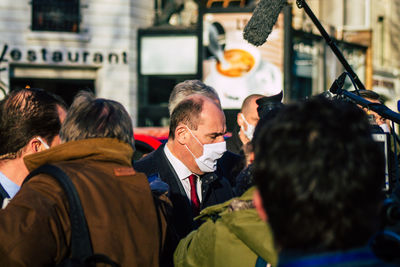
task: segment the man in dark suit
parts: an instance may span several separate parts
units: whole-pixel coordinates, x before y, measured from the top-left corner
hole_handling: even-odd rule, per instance
[[[221,108],[221,105],[219,97],[215,89],[205,84],[199,80],[186,80],[175,85],[170,95],[168,106],[170,116],[177,105],[183,100],[189,96],[194,95],[202,95],[207,97],[214,101],[217,105],[217,106]],[[244,158],[238,154],[233,153],[227,150],[217,162],[217,168],[216,172],[218,176],[223,176],[228,179],[232,187],[234,187],[236,182],[236,178],[239,173],[242,169],[244,165]]]
[[[217,160],[226,152],[226,144],[224,140],[224,135],[226,131],[225,117],[223,112],[217,104],[209,98],[201,95],[192,95],[179,103],[171,114],[169,138],[167,143],[134,164],[134,168],[138,171],[143,172],[150,176],[156,175],[169,185],[169,196],[173,204],[172,225],[176,232],[179,239],[184,237],[192,230],[196,228],[192,219],[204,208],[229,200],[233,195],[231,187],[227,179],[216,174]]]

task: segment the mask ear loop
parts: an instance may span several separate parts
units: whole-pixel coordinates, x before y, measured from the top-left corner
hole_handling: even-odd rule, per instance
[[[185,125],[185,126],[189,131],[191,134],[196,140],[199,144],[203,146],[203,145],[198,139],[192,132],[188,127],[188,126]]]
[[[192,132],[188,127],[186,124],[185,126],[189,131],[191,134],[196,140],[199,144],[203,146],[201,143]],[[190,152],[194,159],[198,159],[196,157],[188,147],[185,143],[185,146],[189,152]]]
[[[242,112],[241,115],[241,116],[246,124],[247,127],[249,127],[249,123],[248,123],[243,114]]]
[[[42,141],[42,138],[38,136],[36,137],[35,138],[39,140],[46,149],[49,149],[50,148],[46,142],[45,143],[43,139]]]
[[[196,160],[196,158],[194,154],[193,154],[191,150],[190,150],[186,144],[185,145],[185,146],[187,149]]]

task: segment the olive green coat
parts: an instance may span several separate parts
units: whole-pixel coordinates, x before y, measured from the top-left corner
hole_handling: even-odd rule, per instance
[[[181,240],[174,254],[174,259],[175,267],[201,267],[199,266],[209,267],[213,266],[220,267],[224,266],[237,267],[255,266],[259,255],[266,261],[276,267],[277,259],[277,254],[274,248],[272,235],[269,226],[263,221],[259,217],[252,204],[253,187],[239,197],[221,204],[210,207],[202,211],[200,215],[196,219],[205,221],[198,230],[193,231],[185,238]]]

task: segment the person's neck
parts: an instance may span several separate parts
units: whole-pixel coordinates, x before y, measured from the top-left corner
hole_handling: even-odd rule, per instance
[[[186,155],[183,152],[180,148],[178,144],[173,140],[169,139],[166,145],[171,153],[178,159],[183,163],[186,165],[184,160]]]
[[[1,172],[9,179],[19,186],[21,186],[25,178],[29,173],[29,172],[23,161],[23,157],[20,157],[12,160],[8,160],[2,164],[0,164],[0,172]]]

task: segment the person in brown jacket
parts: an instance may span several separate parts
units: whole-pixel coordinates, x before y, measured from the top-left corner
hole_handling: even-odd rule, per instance
[[[94,99],[91,95],[83,93],[77,96],[70,109],[60,131],[61,145],[25,157],[25,164],[30,171],[46,163],[52,164],[62,169],[71,179],[79,195],[86,218],[94,253],[104,254],[122,266],[159,266],[160,230],[151,190],[146,176],[133,170],[131,162],[134,150],[133,130],[130,117],[122,105],[115,101],[103,99]],[[71,224],[69,218],[69,211],[65,193],[55,179],[44,174],[39,174],[24,184],[21,189],[4,210],[0,210],[0,266],[48,266],[60,263],[64,259],[70,256]]]

